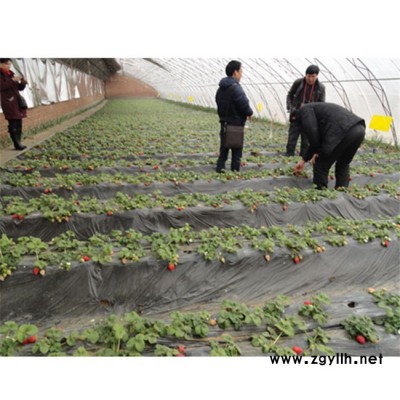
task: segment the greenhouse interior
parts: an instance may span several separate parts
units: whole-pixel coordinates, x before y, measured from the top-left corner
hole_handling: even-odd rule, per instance
[[[177,356],[198,357],[221,356],[333,356],[344,353],[369,359],[400,355],[400,58],[237,58],[2,58],[0,128],[0,356]],[[347,161],[324,154],[324,144],[334,128],[350,138],[356,125],[364,135]],[[240,126],[245,141],[238,147],[224,146],[229,126]],[[230,100],[222,103],[223,79],[236,80]],[[291,155],[288,149],[288,132],[296,127],[298,136]],[[348,155],[353,144],[338,140],[333,149]],[[328,162],[325,186],[319,188],[317,175]],[[242,115],[241,124],[229,125],[228,113]],[[342,115],[357,122],[347,126]],[[345,185],[338,184],[345,168]],[[294,89],[295,82],[302,82],[302,89]],[[304,140],[308,156],[301,151]],[[15,99],[17,114],[10,107]],[[314,74],[314,84],[306,80]]]

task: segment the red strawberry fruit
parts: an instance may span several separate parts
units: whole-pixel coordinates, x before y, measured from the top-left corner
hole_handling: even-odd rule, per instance
[[[86,262],[90,261],[90,257],[86,255],[85,254],[82,258],[83,261]]]
[[[36,336],[33,335],[23,340],[22,344],[25,345],[33,343],[35,343],[37,339]]]
[[[312,302],[307,300],[307,301],[304,302],[304,305],[310,306],[311,304],[312,306]]]
[[[27,339],[29,343],[35,343],[37,339],[35,335],[31,335],[33,336],[28,337],[28,339]]]
[[[300,258],[296,256],[296,257],[293,258],[294,263],[297,264],[300,262]]]
[[[357,342],[363,345],[367,342],[366,341],[365,337],[361,335],[357,335],[356,338],[355,338]]]
[[[37,276],[38,275],[40,274],[40,268],[38,267],[34,267],[33,270],[33,274]]]
[[[171,271],[175,270],[176,267],[175,264],[171,263],[169,263],[168,267],[169,271]]]
[[[13,215],[12,213],[12,219],[19,219],[19,218],[18,214],[14,213]]]
[[[303,349],[302,348],[297,346],[293,346],[292,349],[297,355],[298,353],[298,355],[303,353]]]
[[[179,353],[183,353],[181,354],[185,353],[185,347],[183,345],[179,345],[181,346],[178,346],[178,349]]]

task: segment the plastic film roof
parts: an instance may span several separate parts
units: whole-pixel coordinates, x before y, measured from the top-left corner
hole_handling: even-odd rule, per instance
[[[248,96],[256,116],[269,119],[274,122],[288,123],[288,116],[286,109],[286,94],[295,80],[305,75],[306,67],[313,63],[320,67],[319,80],[326,85],[326,101],[339,104],[365,119],[368,128],[374,115],[393,117],[389,131],[367,129],[367,134],[395,144],[400,142],[400,59],[396,58],[367,59],[353,58],[244,58],[240,60],[243,67],[243,76],[240,82]],[[116,59],[122,68],[121,73],[134,77],[157,89],[161,98],[208,107],[216,108],[215,95],[220,79],[225,76],[225,66],[231,60],[227,58],[138,58],[130,59]]]

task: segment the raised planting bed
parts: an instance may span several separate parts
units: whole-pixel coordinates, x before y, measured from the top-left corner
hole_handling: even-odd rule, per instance
[[[400,296],[383,289],[379,290],[370,288],[351,295],[332,298],[323,292],[305,295],[300,300],[281,295],[254,306],[233,300],[224,300],[213,310],[173,312],[160,318],[142,316],[134,311],[119,315],[112,314],[106,318],[99,317],[86,322],[76,330],[67,318],[57,323],[49,321],[46,325],[20,324],[10,320],[0,326],[0,356],[30,356],[34,355],[51,356],[205,356],[308,356],[304,363],[330,364],[339,358],[341,363],[382,364],[382,357],[399,356],[400,337],[397,333],[400,327],[400,315],[398,311]],[[289,362],[288,358],[274,359],[278,363]],[[343,360],[343,356],[352,356],[355,358]]]

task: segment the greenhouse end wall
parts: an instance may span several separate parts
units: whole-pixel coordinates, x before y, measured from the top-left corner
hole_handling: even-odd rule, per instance
[[[138,80],[131,77],[123,76],[118,74],[114,74],[105,82],[105,86],[106,98],[113,98],[136,97],[157,97],[158,94],[156,90],[142,82]]]

